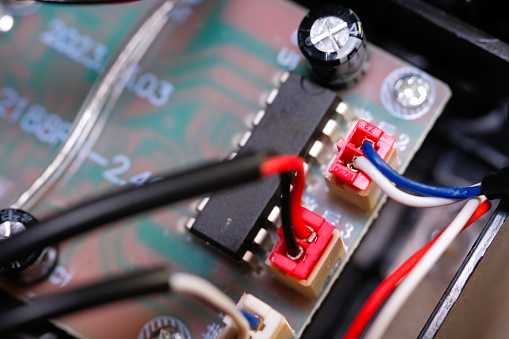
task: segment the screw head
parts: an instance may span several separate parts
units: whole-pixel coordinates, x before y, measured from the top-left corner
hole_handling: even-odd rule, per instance
[[[172,327],[166,327],[160,329],[153,333],[151,339],[183,339],[183,337],[181,333],[176,329]]]
[[[434,82],[430,75],[414,67],[409,66],[396,69],[392,72],[384,79],[380,92],[380,98],[383,105],[389,113],[398,118],[406,120],[412,120],[420,118],[429,112],[435,102],[436,92]]]
[[[417,75],[408,75],[396,81],[394,88],[394,95],[398,103],[403,106],[409,108],[414,108],[419,106],[423,104],[426,100],[430,91],[430,84],[422,78]]]
[[[191,337],[189,332],[186,326],[179,320],[175,318],[168,316],[161,316],[151,320],[145,324],[138,336],[138,339],[190,339]]]

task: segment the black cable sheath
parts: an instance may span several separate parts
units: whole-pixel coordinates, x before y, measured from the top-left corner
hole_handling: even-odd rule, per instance
[[[33,322],[45,319],[53,318],[97,305],[151,293],[170,291],[169,281],[168,283],[169,273],[168,269],[158,268],[154,269],[141,271],[95,284],[90,285],[77,289],[68,291],[39,299],[30,304],[26,304],[0,313],[0,334],[25,326]]]
[[[485,175],[482,180],[480,190],[481,194],[486,196],[489,200],[498,199],[509,199],[509,167],[505,167],[491,172]]]
[[[0,245],[0,265],[4,265],[26,254],[111,222],[181,200],[217,190],[248,182],[260,178],[260,165],[270,156],[266,153],[258,153],[249,155],[240,156],[228,161],[201,166],[175,174],[171,174],[163,179],[138,188],[132,187],[88,201],[47,219],[33,227],[8,239],[3,240]]]
[[[281,180],[282,197],[281,202],[281,211],[282,227],[284,239],[287,249],[288,254],[293,257],[297,257],[300,253],[300,249],[298,245],[294,231],[292,222],[291,203],[291,194],[290,190],[293,174],[293,172],[288,172],[280,174]]]

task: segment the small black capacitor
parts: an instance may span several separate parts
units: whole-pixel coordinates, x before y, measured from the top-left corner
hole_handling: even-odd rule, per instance
[[[6,265],[0,266],[0,275],[20,283],[28,284],[37,282],[49,276],[56,265],[58,257],[58,252],[56,248],[51,245],[42,249],[37,249],[32,252],[17,259]],[[34,216],[22,210],[9,208],[0,210],[0,246],[2,241],[37,225],[38,221]]]
[[[369,56],[367,52],[363,26],[357,15],[350,9],[337,4],[326,4],[316,9],[311,10],[301,22],[298,32],[298,43],[301,50],[318,81],[325,85],[340,88],[350,87],[363,78],[369,66]]]

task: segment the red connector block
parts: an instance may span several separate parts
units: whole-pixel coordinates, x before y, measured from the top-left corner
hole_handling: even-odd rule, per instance
[[[287,248],[284,240],[282,228],[279,228],[278,233],[280,238],[266,262],[272,273],[281,280],[306,295],[312,297],[316,297],[321,290],[325,280],[332,272],[334,266],[338,259],[344,252],[344,247],[338,231],[322,217],[302,207],[301,213],[305,224],[315,232],[315,237],[310,241],[303,239],[297,239],[298,244],[303,250],[302,255],[295,259],[290,258],[287,253]]]
[[[375,126],[363,120],[359,120],[358,122],[350,132],[346,140],[340,140],[337,145],[338,150],[338,154],[329,168],[329,172],[333,174],[340,179],[360,190],[366,190],[371,183],[371,179],[361,171],[354,170],[352,166],[354,157],[365,155],[361,150],[362,143],[366,140],[370,140],[374,142],[374,147],[381,158],[387,160],[388,155],[390,154],[395,144],[395,139]]]
[[[338,151],[337,155],[323,173],[330,191],[338,195],[356,205],[366,210],[371,210],[374,206],[380,193],[379,188],[373,188],[372,180],[364,173],[355,169],[353,163],[355,157],[364,155],[361,149],[362,143],[366,140],[372,141],[377,152],[388,164],[394,167],[397,163],[396,142],[394,138],[379,128],[363,120],[359,120],[355,126],[349,131],[345,140],[340,140],[337,145]]]
[[[283,236],[283,231],[281,227],[277,230],[280,239],[274,248],[269,258],[271,262],[283,270],[289,275],[301,279],[306,279],[323,253],[332,236],[335,227],[328,223],[323,218],[312,212],[302,207],[302,217],[306,225],[312,229],[316,234],[315,238],[310,242],[297,237],[297,242],[304,252],[299,259],[295,260],[291,259],[287,254],[287,248]]]

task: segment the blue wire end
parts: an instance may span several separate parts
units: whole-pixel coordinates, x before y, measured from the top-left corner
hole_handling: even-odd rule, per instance
[[[385,176],[391,181],[395,183],[396,185],[414,192],[429,196],[456,199],[467,199],[481,195],[480,189],[480,185],[465,187],[444,187],[428,185],[412,180],[401,175],[387,164],[378,154],[374,148],[371,141],[365,141],[362,145],[362,150],[366,158]]]
[[[257,330],[261,322],[261,319],[254,315],[244,310],[241,310],[241,312],[248,321],[251,330]]]

